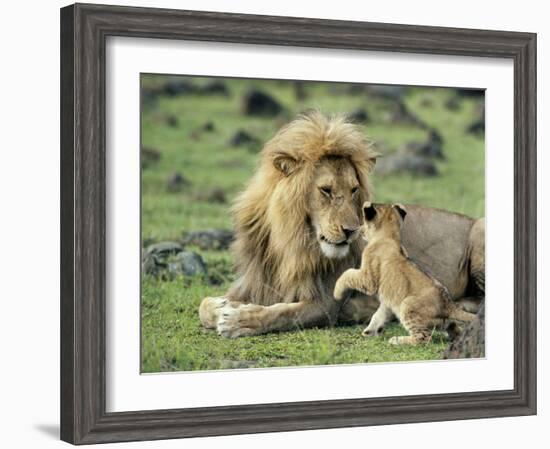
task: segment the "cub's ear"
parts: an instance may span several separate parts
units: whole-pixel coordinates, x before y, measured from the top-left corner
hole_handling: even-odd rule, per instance
[[[394,209],[398,212],[402,219],[403,220],[404,220],[407,214],[407,212],[404,206],[403,205],[398,203],[393,205]]]
[[[374,219],[376,215],[377,212],[374,205],[370,202],[366,201],[363,205],[363,212],[365,220],[366,221],[370,221]]]
[[[278,153],[273,159],[273,164],[275,168],[286,176],[291,175],[298,167],[298,162],[294,158],[287,154],[283,153]]]

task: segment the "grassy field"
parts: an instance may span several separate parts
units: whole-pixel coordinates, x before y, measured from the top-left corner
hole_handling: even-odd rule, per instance
[[[189,94],[173,96],[157,95],[153,101],[145,102],[142,111],[142,146],[157,150],[161,157],[142,170],[142,245],[169,240],[180,241],[185,232],[215,228],[231,229],[230,204],[235,195],[243,188],[253,172],[261,145],[234,147],[228,143],[237,129],[242,129],[264,142],[298,112],[314,107],[328,113],[349,112],[361,107],[365,109],[370,118],[364,131],[387,155],[408,141],[426,139],[427,131],[416,126],[388,123],[385,113],[387,100],[346,92],[346,86],[314,82],[305,86],[306,99],[297,99],[294,84],[288,81],[223,80],[230,95]],[[398,361],[439,359],[446,344],[441,335],[435,333],[432,344],[419,347],[397,347],[387,344],[391,336],[405,334],[400,325],[393,325],[380,337],[365,340],[360,334],[362,325],[324,329],[306,329],[293,332],[226,340],[200,327],[197,310],[202,297],[224,294],[234,277],[231,254],[227,251],[205,251],[192,246],[187,248],[201,254],[217,281],[215,286],[199,277],[189,278],[161,279],[148,275],[142,276],[142,372],[148,372]],[[484,138],[465,132],[475,115],[479,100],[467,97],[461,98],[457,109],[446,108],[446,102],[456,94],[453,89],[409,88],[402,97],[406,105],[425,123],[439,132],[444,139],[443,149],[446,159],[437,163],[440,177],[417,177],[406,175],[372,176],[376,200],[424,204],[476,216],[484,215]],[[285,107],[285,113],[275,118],[249,117],[241,114],[241,97],[252,86],[271,94]],[[168,191],[166,182],[177,171],[190,182],[180,191]],[[153,90],[167,83],[166,76],[142,75],[142,87]],[[214,188],[222,191],[228,200],[224,203],[212,201],[207,195]],[[207,79],[189,78],[194,86],[206,85]],[[204,124],[211,121],[214,130],[206,130]]]

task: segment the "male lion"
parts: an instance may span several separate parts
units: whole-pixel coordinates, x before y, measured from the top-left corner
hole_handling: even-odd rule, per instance
[[[232,248],[239,277],[224,297],[203,299],[199,311],[201,322],[206,328],[215,328],[220,335],[231,338],[303,327],[333,325],[340,321],[368,321],[378,306],[376,298],[352,298],[341,303],[334,301],[332,292],[337,279],[346,269],[359,266],[364,243],[358,237],[362,204],[371,198],[369,176],[377,158],[359,127],[349,123],[341,116],[328,118],[316,111],[299,117],[279,131],[263,148],[258,169],[248,186],[237,200],[233,210],[235,225],[235,241]],[[475,225],[475,239],[469,236],[475,220],[465,216],[419,206],[408,206],[409,213],[403,227],[403,243],[412,258],[447,287],[454,298],[461,298],[474,286],[484,292],[484,229],[482,221]],[[475,297],[467,303],[474,308],[479,301]]]

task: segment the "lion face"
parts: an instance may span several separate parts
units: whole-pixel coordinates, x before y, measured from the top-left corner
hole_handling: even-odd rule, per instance
[[[361,222],[361,207],[362,189],[353,165],[346,157],[326,157],[321,159],[315,169],[314,180],[309,198],[310,210],[309,216],[316,235],[317,240],[324,255],[329,258],[343,258],[348,254],[350,245],[357,237]]]

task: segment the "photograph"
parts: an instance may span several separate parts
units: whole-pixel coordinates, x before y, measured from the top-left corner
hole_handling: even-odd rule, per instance
[[[150,373],[423,361],[485,357],[485,90],[450,86],[385,85],[305,80],[253,79],[156,73],[140,73],[141,123],[141,373]]]

